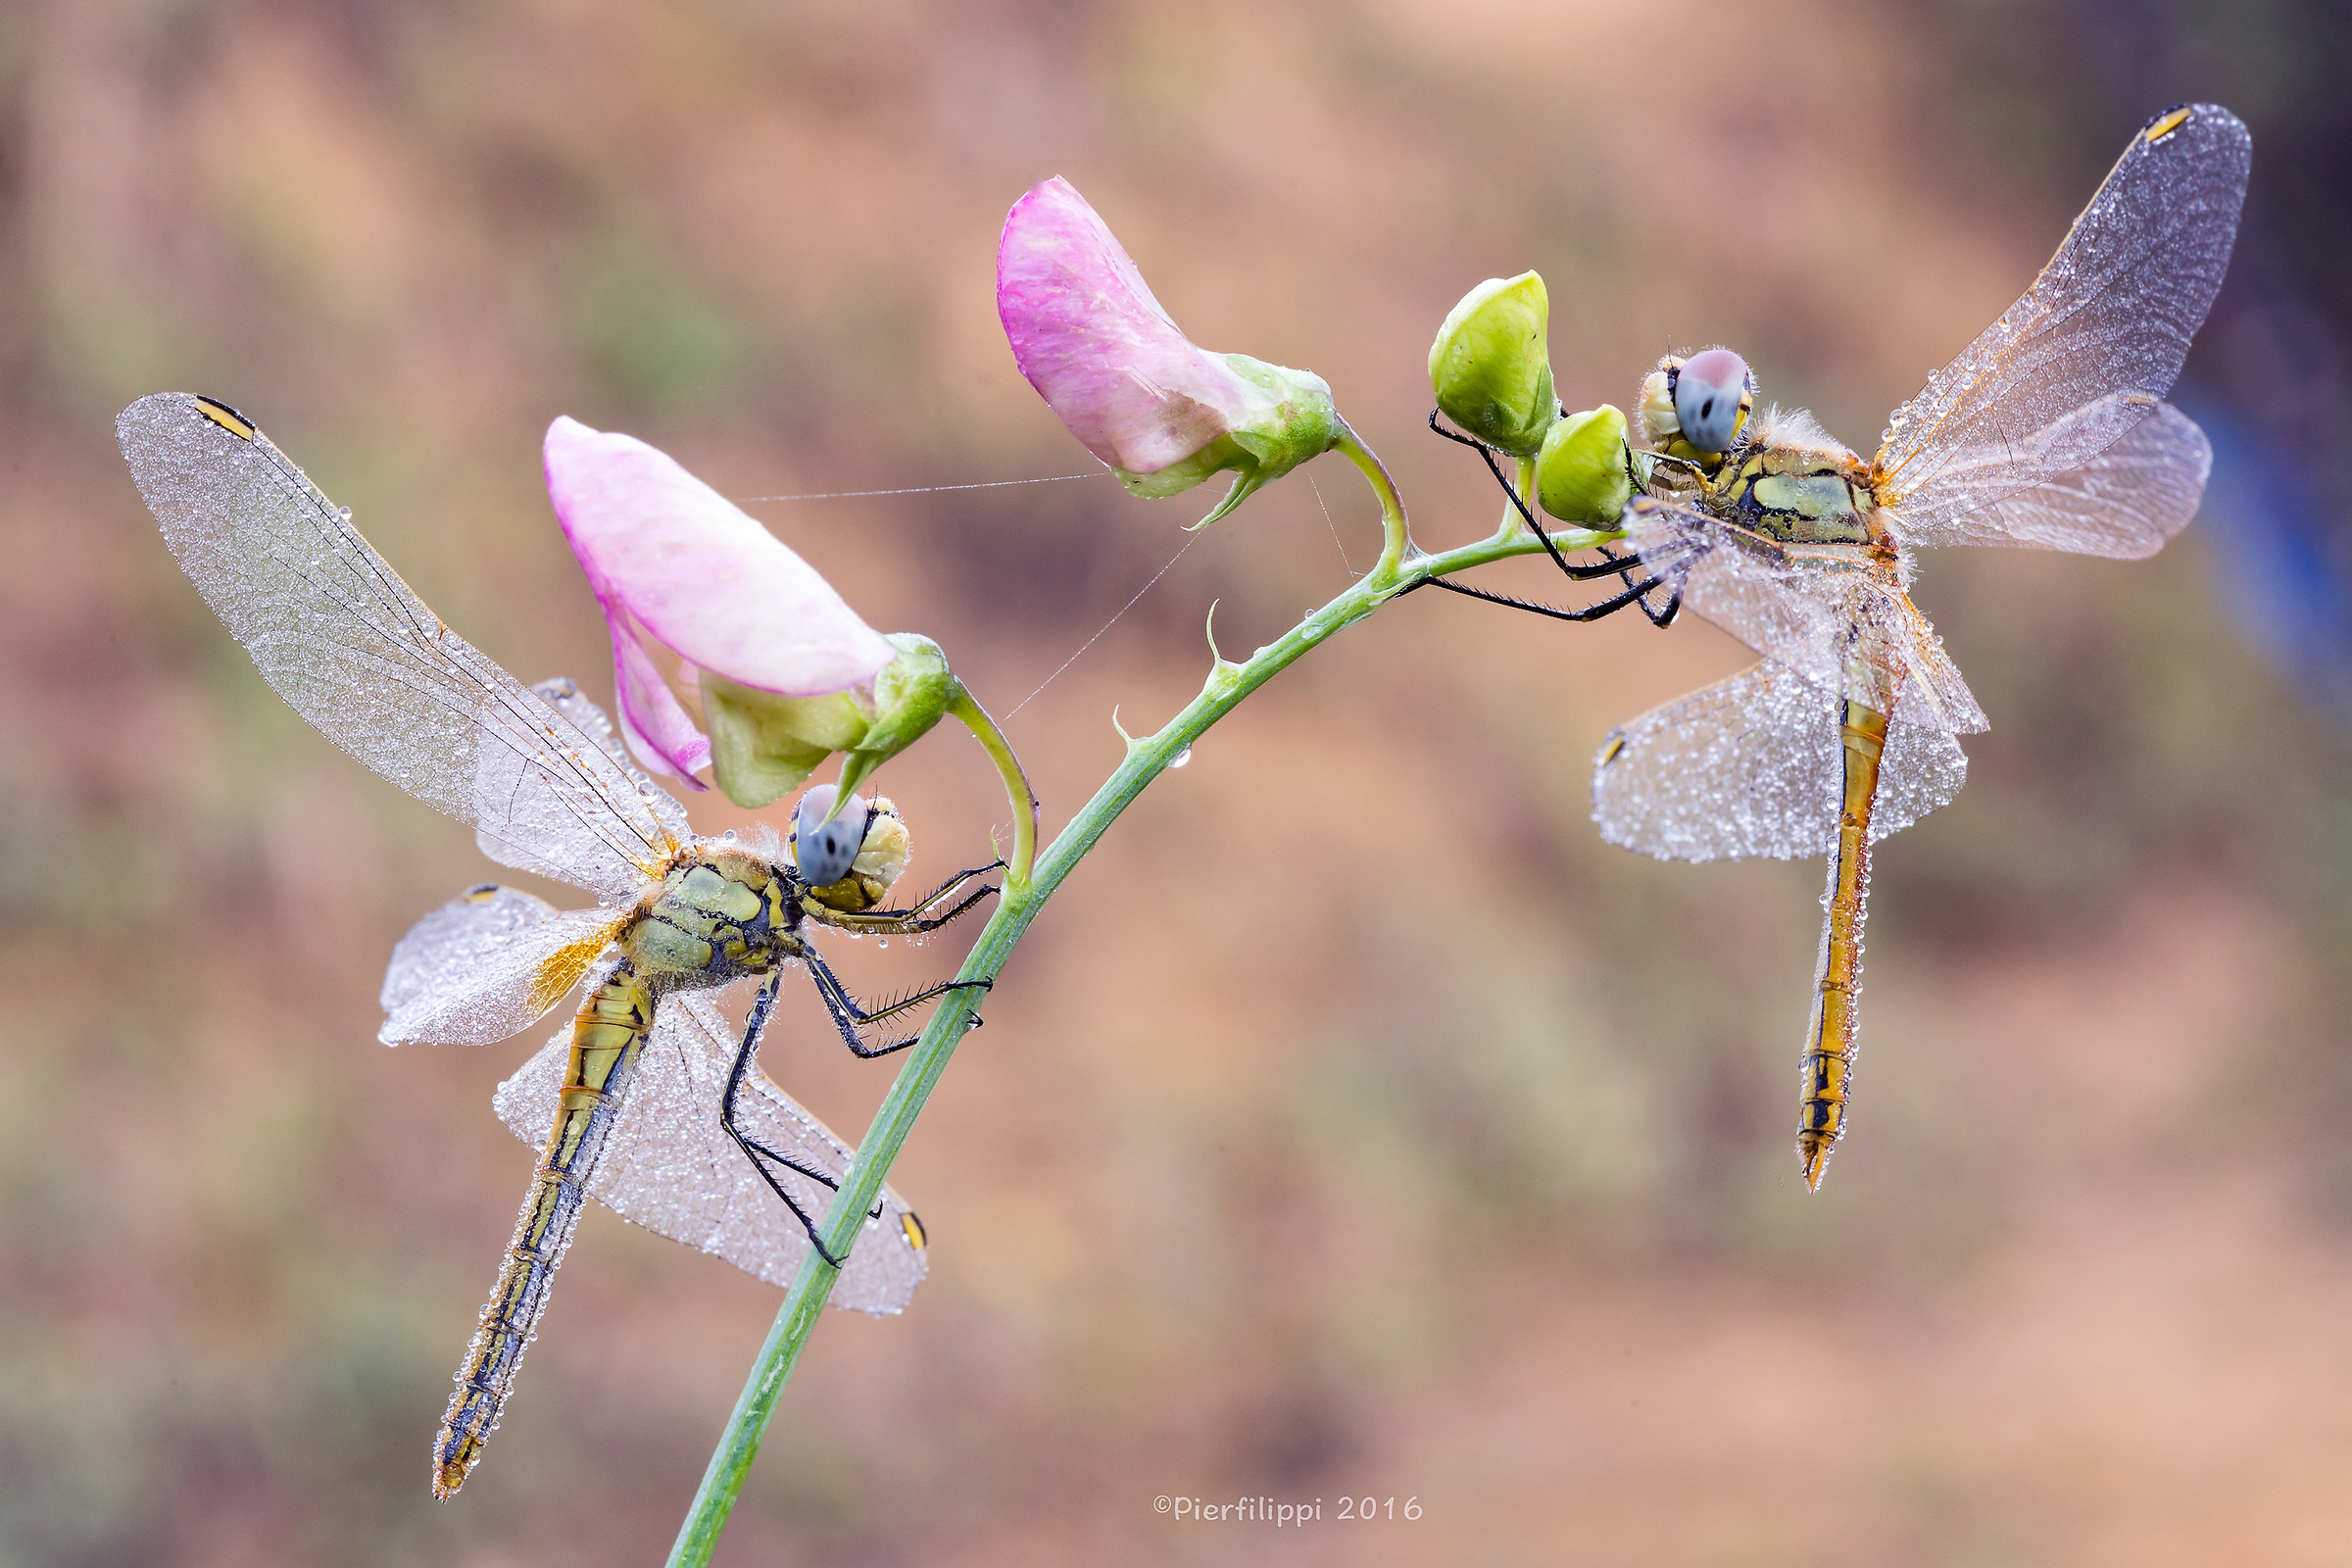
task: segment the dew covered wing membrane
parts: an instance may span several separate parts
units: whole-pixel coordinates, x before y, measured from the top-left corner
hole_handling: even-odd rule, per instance
[[[1923,544],[1983,543],[1962,521],[2013,491],[2077,469],[2154,413],[2155,401],[2169,392],[2228,269],[2250,169],[2251,142],[2243,123],[2220,106],[2199,103],[2167,129],[2162,116],[2132,141],[2027,293],[1893,414],[1876,462],[1882,500],[1899,507],[1908,538]]]
[[[1652,710],[1612,733],[1595,758],[1592,814],[1605,840],[1656,858],[1696,861],[1753,858],[1807,858],[1828,855],[1836,844],[1843,782],[1838,698],[1783,666],[1767,662]],[[1966,758],[1954,737],[1936,726],[1895,722],[1889,726],[1871,836],[1881,839],[1951,802],[1966,779]]]
[[[612,899],[630,898],[675,844],[638,788],[603,749],[443,624],[303,473],[263,436],[231,434],[184,394],[155,394],[132,404],[118,419],[118,435],[137,485],[188,576],[278,693],[327,738],[408,793],[476,826],[502,862],[564,879]]]
[[[610,938],[617,918],[603,908],[562,911],[531,895],[512,888],[486,886],[464,895],[421,918],[399,942],[389,962],[380,1000],[386,1017],[378,1036],[385,1043],[485,1044],[507,1039],[537,1021],[568,993],[591,957]],[[557,962],[574,949],[570,963]]]
[[[708,994],[672,992],[659,1004],[654,1029],[588,1190],[591,1196],[636,1224],[723,1258],[769,1284],[787,1288],[809,1250],[805,1228],[719,1125],[722,1100],[737,1042],[735,1032]],[[864,1222],[829,1300],[833,1305],[880,1314],[902,1311],[929,1266],[902,1224],[906,1203],[886,1185],[879,1217]],[[754,1066],[738,1107],[745,1133],[757,1142],[836,1178],[850,1165],[854,1151]],[[535,1146],[547,1136],[568,1049],[568,1031],[560,1034],[496,1092],[497,1114],[517,1137]],[[831,1187],[777,1165],[778,1178],[807,1211],[820,1217],[835,1196]]]

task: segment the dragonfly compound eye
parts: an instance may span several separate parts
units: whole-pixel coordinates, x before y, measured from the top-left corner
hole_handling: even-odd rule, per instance
[[[1727,451],[1739,434],[1753,399],[1753,378],[1742,357],[1727,349],[1712,349],[1690,358],[1680,367],[1674,389],[1674,408],[1684,440],[1701,452]]]
[[[847,876],[864,840],[867,824],[866,804],[854,794],[839,814],[825,820],[833,807],[837,786],[820,784],[805,792],[796,809],[793,837],[794,857],[801,880],[812,887],[825,887]]]

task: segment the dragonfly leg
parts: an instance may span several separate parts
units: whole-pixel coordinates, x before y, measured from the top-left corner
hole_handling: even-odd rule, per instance
[[[917,991],[871,1008],[860,1005],[813,949],[805,947],[800,957],[808,970],[850,1052],[865,1059],[891,1054],[913,1045],[920,1035],[912,1035],[877,1046],[866,1044],[863,1029],[957,989],[992,990],[992,980],[951,981]]]
[[[1471,448],[1479,453],[1496,482],[1528,527],[1542,536],[1544,531],[1518,491],[1503,474],[1495,457],[1496,449],[1482,441],[1445,428],[1439,422],[1440,411],[1433,409],[1428,421],[1430,430],[1446,439]]]
[[[870,911],[877,915],[903,919],[911,919],[921,916],[968,880],[1007,867],[1008,862],[1000,858],[986,865],[957,872],[931,893],[906,909]],[[965,905],[959,905],[958,909],[968,906],[968,899]],[[942,919],[953,919],[952,914]]]
[[[824,924],[859,932],[875,932],[889,935],[925,933],[939,928],[961,916],[984,898],[1001,890],[992,885],[976,890],[942,914],[929,915],[925,913],[969,879],[1005,866],[1002,859],[990,865],[960,872],[910,908],[872,910],[856,914],[833,910],[811,901],[804,901],[803,909]]]
[[[1562,620],[1586,623],[1639,603],[1655,625],[1666,625],[1679,608],[1680,585],[1663,575],[1653,575],[1632,584],[1627,589],[1593,605],[1572,611],[1494,593],[1436,577],[1425,578],[1402,592],[1410,592],[1426,585]],[[1674,589],[1669,610],[1652,612],[1644,597],[1663,585]]]
[[[1478,451],[1494,478],[1558,568],[1573,581],[1591,581],[1616,575],[1631,585],[1630,569],[1641,562],[1635,556],[1617,557],[1604,545],[1594,547],[1602,559],[1600,563],[1571,564],[1547,532],[1534,516],[1519,492],[1502,473],[1494,447],[1441,426],[1438,410],[1431,413],[1429,427],[1440,436]],[[1628,450],[1628,472],[1631,477],[1631,454]],[[1653,624],[1665,625],[1652,614]]]
[[[1653,609],[1646,598],[1635,601],[1655,628],[1665,629],[1677,619],[1683,601],[1682,585],[1678,580],[1662,609]]]
[[[721,1126],[775,1194],[803,1225],[813,1248],[828,1264],[840,1269],[847,1259],[833,1255],[819,1236],[815,1219],[780,1182],[769,1161],[838,1191],[839,1178],[767,1147],[743,1131],[738,1116],[739,1096],[755,1061],[760,1037],[780,984],[782,970],[774,972],[757,997],[731,1069],[721,1107]],[[882,1208],[878,1202],[866,1217],[877,1218]]]

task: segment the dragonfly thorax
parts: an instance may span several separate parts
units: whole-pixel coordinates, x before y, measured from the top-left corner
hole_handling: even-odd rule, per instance
[[[798,955],[802,884],[791,871],[749,850],[707,843],[691,846],[674,860],[658,893],[650,894],[642,914],[618,940],[642,975],[699,986],[769,971],[781,958]]]
[[[1732,454],[1707,485],[1708,510],[1764,536],[1785,543],[1860,545],[1891,550],[1892,543],[1871,485],[1869,465],[1831,438],[1805,414],[1782,415],[1775,411],[1760,422],[1753,439]]]

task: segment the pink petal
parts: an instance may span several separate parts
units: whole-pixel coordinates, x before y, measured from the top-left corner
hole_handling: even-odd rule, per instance
[[[626,612],[608,607],[607,617],[614,658],[620,731],[631,752],[654,772],[677,776],[696,791],[709,788],[693,775],[710,762],[711,746],[660,673]]]
[[[815,696],[865,686],[896,655],[892,647],[858,616],[812,567],[761,526],[661,451],[626,434],[599,432],[561,416],[548,429],[544,451],[548,487],[563,528],[608,613],[624,610],[658,640],[693,663],[746,685],[790,696]],[[616,660],[628,662],[615,634]]]
[[[1018,367],[1079,441],[1106,465],[1144,475],[1189,458],[1222,434],[1257,420],[1273,408],[1273,400],[1236,374],[1221,357],[1191,344],[1168,317],[1107,227],[1073,187],[1057,176],[1032,187],[1007,214],[997,266],[1000,314]]]

